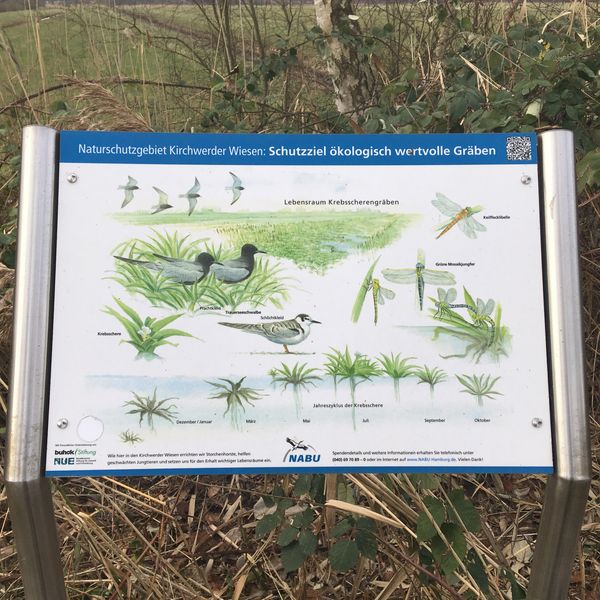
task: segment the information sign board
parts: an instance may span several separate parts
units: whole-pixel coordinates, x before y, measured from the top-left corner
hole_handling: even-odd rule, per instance
[[[411,135],[291,135],[62,132],[60,138],[56,264],[46,476],[328,471],[553,472],[536,138],[533,134]]]

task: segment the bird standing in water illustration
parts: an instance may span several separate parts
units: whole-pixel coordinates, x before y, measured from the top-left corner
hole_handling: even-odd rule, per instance
[[[238,283],[250,277],[255,267],[255,254],[260,253],[266,253],[252,244],[244,244],[241,249],[240,256],[234,259],[226,260],[219,262],[215,262],[211,267],[211,271],[217,280],[226,283]]]
[[[292,319],[255,324],[250,324],[219,322],[219,324],[228,327],[238,329],[247,333],[259,335],[274,343],[283,345],[285,353],[290,353],[288,346],[298,344],[305,340],[309,335],[311,331],[311,323],[320,324],[320,322],[313,319],[305,313],[301,313]]]

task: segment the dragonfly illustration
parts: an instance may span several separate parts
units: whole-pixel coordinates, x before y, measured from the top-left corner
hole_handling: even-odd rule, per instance
[[[489,299],[486,303],[481,298],[477,298],[475,307],[468,307],[468,310],[474,325],[480,327],[485,324],[491,328],[493,335],[494,321],[491,315],[495,307],[495,303],[493,299]]]
[[[420,311],[423,309],[423,303],[425,284],[430,284],[444,286],[456,285],[456,281],[454,275],[447,271],[435,270],[429,269],[425,267],[425,255],[423,250],[419,249],[417,253],[417,262],[414,268],[398,269],[386,269],[382,270],[382,274],[388,281],[401,284],[416,284],[418,294]]]
[[[473,218],[473,215],[483,210],[483,206],[463,207],[452,201],[441,193],[436,193],[436,197],[431,203],[444,215],[450,217],[450,221],[446,222],[440,227],[441,231],[435,238],[438,239],[450,230],[454,225],[458,224],[459,228],[465,235],[471,239],[475,239],[478,232],[486,231],[486,227]]]
[[[391,300],[395,298],[395,292],[391,290],[381,286],[378,278],[373,278],[369,286],[369,289],[372,293],[373,300],[374,314],[374,324],[376,325],[378,321],[378,305],[383,305],[386,299]]]
[[[453,304],[457,296],[456,288],[450,288],[449,290],[445,290],[442,288],[437,288],[438,300],[434,303],[438,310],[433,316],[435,318],[439,318],[450,313],[450,309],[459,308],[466,308],[474,311],[475,309],[468,304]]]

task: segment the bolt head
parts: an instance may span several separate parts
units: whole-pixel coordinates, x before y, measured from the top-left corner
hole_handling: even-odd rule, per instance
[[[78,181],[78,177],[75,173],[71,173],[67,175],[67,181],[72,184]]]
[[[534,428],[540,428],[543,424],[543,423],[542,419],[538,418],[534,418],[531,423]]]
[[[521,183],[525,185],[529,185],[531,182],[532,178],[528,175],[523,174],[521,178]]]
[[[66,418],[62,418],[57,421],[57,427],[60,429],[65,429],[67,428],[69,423],[67,419]]]

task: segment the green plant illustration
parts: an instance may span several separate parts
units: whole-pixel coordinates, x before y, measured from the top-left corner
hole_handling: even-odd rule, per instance
[[[139,426],[141,426],[145,418],[147,424],[153,432],[155,430],[154,419],[163,419],[172,423],[177,416],[176,405],[172,404],[166,407],[167,402],[178,399],[174,397],[162,399],[157,399],[157,389],[155,388],[152,395],[143,396],[133,392],[134,399],[125,402],[123,406],[131,408],[125,414],[134,414],[139,416]]]
[[[270,213],[250,217],[242,222],[231,224],[225,224],[217,229],[218,233],[234,246],[245,240],[252,239],[259,246],[269,248],[270,253],[275,256],[292,260],[296,265],[322,273],[335,264],[352,254],[384,248],[399,237],[403,231],[413,220],[413,216],[381,213],[376,211],[336,212],[319,211],[313,214],[308,213],[296,214],[292,212]]]
[[[409,361],[414,360],[416,357],[411,356],[403,358],[399,355],[392,353],[388,355],[382,354],[377,358],[377,362],[379,363],[384,374],[391,378],[393,380],[394,390],[394,395],[397,402],[400,398],[400,380],[415,374],[416,365],[410,363]]]
[[[315,375],[318,369],[308,367],[306,363],[297,363],[292,367],[282,362],[281,367],[276,367],[270,370],[269,374],[273,383],[280,384],[284,390],[290,385],[292,388],[296,410],[296,417],[300,416],[302,401],[301,390],[308,390],[308,385],[316,385],[315,381],[322,380],[322,377]]]
[[[112,217],[120,223],[151,226],[162,225],[182,225],[214,231],[230,245],[237,248],[250,240],[259,247],[268,250],[271,256],[291,260],[299,267],[322,273],[335,264],[353,254],[384,248],[400,237],[402,233],[417,217],[413,215],[401,215],[370,210],[350,211],[331,211],[323,210],[299,213],[293,210],[272,212],[222,212],[206,209],[190,215],[164,212],[157,215],[149,215],[141,213],[117,213]]]
[[[143,295],[153,306],[166,307],[176,310],[196,311],[202,306],[211,306],[233,310],[246,303],[253,308],[270,304],[281,309],[288,298],[291,279],[284,276],[282,268],[267,258],[261,258],[256,261],[252,274],[248,279],[236,284],[224,284],[216,280],[212,273],[192,285],[183,285],[163,276],[160,271],[148,269],[140,265],[117,260],[115,264],[115,274],[111,277],[131,293]],[[132,239],[121,244],[111,251],[113,255],[139,261],[156,261],[157,256],[164,256],[177,259],[192,261],[201,252],[207,252],[218,262],[239,256],[239,247],[226,250],[220,245],[209,244],[201,240],[191,241],[188,236],[180,237],[178,233],[160,232],[152,229],[152,235],[146,239]]]
[[[368,292],[371,292],[373,307],[373,322],[375,326],[378,322],[379,307],[385,304],[386,300],[391,300],[395,298],[395,292],[382,286],[379,279],[372,276],[375,267],[379,259],[378,257],[371,266],[361,284],[354,303],[351,315],[351,320],[356,323],[358,321]]]
[[[120,440],[124,443],[128,443],[132,445],[139,443],[143,441],[142,437],[127,429],[119,434]]]
[[[418,383],[427,383],[430,387],[430,394],[433,396],[435,386],[440,383],[447,380],[447,373],[437,367],[429,368],[426,364],[422,367],[415,369],[414,375],[418,377],[419,381]]]
[[[501,377],[492,378],[490,374],[485,375],[483,374],[479,376],[475,375],[469,376],[465,374],[461,375],[455,375],[464,388],[461,392],[473,395],[476,399],[479,406],[483,406],[483,398],[493,398],[494,395],[503,395],[502,393],[494,390],[494,386]]]
[[[144,319],[133,309],[117,298],[112,297],[124,314],[111,307],[105,307],[104,312],[116,318],[123,326],[129,336],[129,340],[124,340],[120,343],[127,343],[133,346],[138,352],[136,358],[150,360],[159,358],[155,351],[159,347],[164,345],[177,346],[168,339],[176,336],[195,337],[186,332],[178,329],[170,329],[166,327],[182,315],[178,314],[169,316],[159,319],[148,317]]]
[[[352,419],[354,428],[356,429],[355,398],[357,386],[361,383],[381,375],[382,371],[376,362],[366,356],[359,353],[351,355],[347,346],[344,352],[333,348],[331,353],[326,353],[327,360],[324,366],[325,372],[333,378],[335,391],[337,391],[337,385],[338,381],[348,380],[350,386],[350,390],[352,402]]]
[[[351,315],[351,319],[354,323],[358,322],[366,297],[372,283],[374,270],[379,260],[379,256],[371,265],[368,270],[359,288],[353,307]]]
[[[464,304],[452,304],[448,302],[447,298],[441,299],[438,289],[438,299],[430,298],[437,309],[430,309],[432,316],[444,325],[435,328],[433,340],[437,339],[442,335],[447,335],[466,344],[463,353],[447,355],[442,355],[442,359],[471,357],[477,364],[485,354],[497,362],[503,356],[507,356],[511,338],[509,330],[502,322],[502,307],[491,298],[485,302],[481,298],[474,299],[465,287],[463,288]],[[459,313],[456,309],[465,309],[468,319]]]
[[[226,401],[227,407],[222,416],[229,415],[231,426],[238,431],[242,431],[243,419],[243,415],[245,411],[244,403],[254,407],[253,401],[260,399],[263,395],[260,390],[242,386],[243,382],[246,377],[242,377],[239,381],[235,382],[228,379],[220,378],[217,380],[225,383],[206,381],[215,388],[215,393],[208,398],[213,399],[222,399]]]

